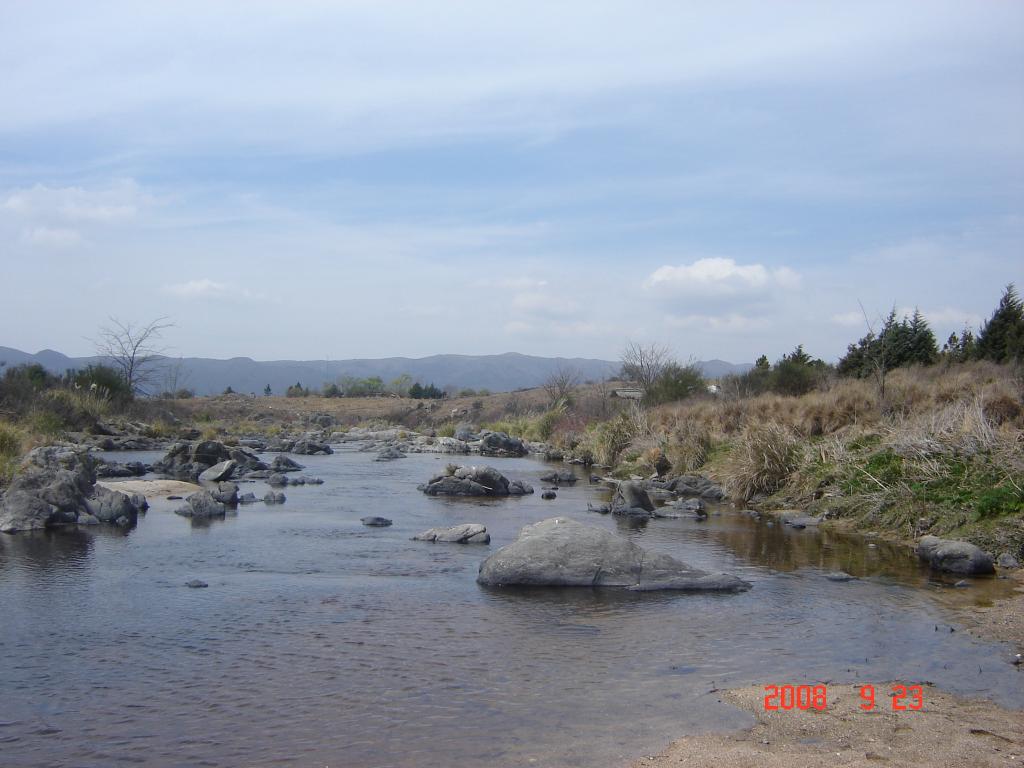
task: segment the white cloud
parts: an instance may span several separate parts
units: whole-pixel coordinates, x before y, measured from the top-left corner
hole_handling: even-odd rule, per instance
[[[799,287],[800,275],[788,267],[769,268],[761,264],[740,265],[732,258],[711,257],[699,259],[691,264],[684,264],[676,266],[666,265],[655,270],[644,283],[645,287],[675,294],[705,296],[734,296]]]
[[[262,294],[255,293],[244,287],[234,286],[206,278],[202,278],[179,283],[163,285],[161,289],[164,293],[184,299],[220,299],[253,300],[262,299]]]
[[[830,318],[832,323],[845,327],[854,327],[864,325],[864,313],[857,311],[833,314]]]
[[[40,226],[24,230],[22,234],[22,241],[33,246],[60,248],[70,248],[78,245],[84,240],[77,230],[66,228],[55,228]]]
[[[722,315],[692,314],[682,316],[672,315],[665,316],[665,324],[671,327],[715,331],[738,332],[764,328],[769,324],[766,318],[745,316],[738,313],[730,313]]]
[[[38,220],[99,223],[134,217],[142,207],[150,202],[151,198],[132,179],[121,179],[102,187],[93,188],[73,187],[55,187],[39,184],[11,192],[0,206],[4,210],[20,217]]]

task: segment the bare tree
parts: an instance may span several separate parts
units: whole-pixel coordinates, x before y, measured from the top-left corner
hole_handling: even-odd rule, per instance
[[[653,343],[647,346],[636,342],[628,342],[621,356],[621,373],[624,379],[635,383],[646,393],[654,384],[665,368],[672,360],[670,351],[667,347]]]
[[[547,394],[552,405],[568,399],[575,388],[579,386],[582,378],[581,372],[574,367],[559,365],[547,378],[542,386]]]
[[[160,317],[144,325],[130,322],[123,322],[114,317],[109,317],[110,325],[102,327],[99,332],[99,336],[94,342],[97,354],[107,359],[121,374],[127,386],[133,393],[144,394],[146,385],[151,382],[156,370],[155,364],[162,356],[165,349],[157,345],[162,336],[162,331],[174,325],[165,317]]]

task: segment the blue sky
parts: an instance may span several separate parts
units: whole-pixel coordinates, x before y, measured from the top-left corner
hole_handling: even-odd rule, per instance
[[[628,339],[668,344],[680,358],[774,359],[800,342],[815,355],[834,360],[864,329],[861,303],[871,317],[919,305],[941,336],[989,315],[1006,283],[1024,281],[1024,4],[1014,2],[566,3],[376,2],[347,3],[0,3],[0,262],[3,268],[0,345],[83,354],[108,315],[139,322],[166,314],[176,323],[164,338],[174,354],[267,359],[518,352],[615,358]]]

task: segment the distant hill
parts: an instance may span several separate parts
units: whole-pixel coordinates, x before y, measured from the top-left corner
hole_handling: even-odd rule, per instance
[[[178,387],[190,388],[200,395],[220,393],[230,386],[236,391],[261,393],[268,383],[275,394],[282,394],[288,386],[299,383],[308,388],[317,389],[344,376],[362,378],[377,376],[389,382],[405,373],[424,384],[432,383],[442,388],[449,386],[478,389],[485,388],[495,392],[540,386],[551,373],[560,367],[576,368],[585,380],[601,380],[615,373],[619,367],[618,362],[583,358],[550,358],[511,353],[495,355],[437,355],[421,358],[395,358],[305,361],[256,361],[249,358],[214,359],[204,358],[165,358],[160,362],[165,374],[157,376],[158,390],[176,367]],[[98,357],[73,358],[49,349],[32,354],[0,346],[0,362],[10,366],[37,362],[56,374],[104,361]],[[740,373],[750,369],[752,365],[713,360],[698,363],[708,378],[717,378],[728,373]]]

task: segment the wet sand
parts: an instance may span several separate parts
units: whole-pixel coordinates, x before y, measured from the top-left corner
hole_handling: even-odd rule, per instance
[[[877,683],[875,710],[862,712],[858,685],[828,685],[828,708],[823,713],[815,710],[765,712],[763,686],[749,687],[719,692],[720,699],[752,714],[757,722],[750,729],[730,734],[707,734],[683,738],[661,753],[634,761],[631,767],[744,768],[809,768],[813,767],[903,765],[958,768],[1021,765],[1024,761],[1024,713],[1000,708],[990,702],[958,698],[927,685],[923,686],[923,710],[893,712],[888,696],[892,683]]]
[[[888,696],[892,683],[875,683],[876,705],[872,712],[862,712],[858,685],[828,685],[828,710],[765,711],[763,685],[717,692],[720,699],[752,714],[756,723],[747,730],[726,734],[706,734],[679,739],[661,753],[634,761],[631,768],[682,766],[689,768],[736,767],[798,768],[848,766],[909,765],[946,768],[1024,765],[1024,712],[1005,709],[989,701],[960,698],[928,685],[923,686],[924,705],[921,711],[893,711]],[[1014,654],[1024,653],[1024,573],[1015,570],[1006,575],[1018,584],[1015,594],[988,607],[972,606],[958,609],[960,620],[970,633],[981,638],[1008,643],[1007,675],[1019,675],[1024,686],[1024,665],[1013,665]]]

